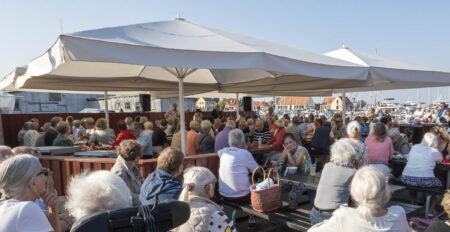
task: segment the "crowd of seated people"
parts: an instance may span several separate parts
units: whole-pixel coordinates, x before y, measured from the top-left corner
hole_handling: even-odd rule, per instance
[[[425,135],[422,143],[412,146],[398,128],[386,115],[371,115],[358,117],[353,121],[346,121],[337,114],[328,120],[324,115],[310,115],[278,118],[272,111],[259,117],[223,118],[223,113],[217,108],[215,118],[199,114],[191,121],[187,122],[186,145],[186,155],[217,153],[220,160],[217,178],[209,169],[201,167],[190,167],[183,172],[185,155],[181,151],[181,135],[179,113],[175,103],[165,119],[154,124],[145,117],[125,118],[117,123],[118,134],[106,126],[106,120],[101,118],[96,121],[92,118],[77,119],[55,117],[43,126],[44,133],[35,119],[26,122],[17,139],[24,147],[18,147],[16,153],[7,147],[0,146],[0,161],[4,172],[15,157],[33,157],[20,154],[33,152],[25,149],[42,144],[46,146],[71,146],[82,140],[116,150],[117,158],[111,172],[99,171],[82,174],[73,178],[68,186],[66,208],[71,217],[76,220],[100,211],[117,209],[146,204],[154,204],[156,199],[160,202],[171,199],[179,199],[191,205],[191,218],[177,231],[208,231],[208,220],[221,208],[214,200],[216,182],[220,199],[232,201],[250,202],[250,182],[248,177],[255,169],[264,157],[290,166],[302,168],[306,161],[307,172],[315,160],[314,155],[324,155],[328,157],[323,166],[317,190],[296,188],[292,191],[298,195],[307,193],[312,206],[310,220],[314,226],[310,231],[371,231],[375,228],[393,228],[392,231],[409,231],[405,213],[401,207],[395,206],[384,208],[390,193],[385,179],[392,177],[389,163],[395,154],[408,155],[408,161],[401,177],[404,184],[421,187],[441,187],[443,182],[432,173],[437,163],[448,157],[450,139],[446,129],[438,126]],[[21,184],[26,197],[21,201],[33,201],[37,199],[48,208],[56,207],[50,200],[56,197],[38,188],[42,181],[35,177],[27,177],[27,173],[16,174]],[[55,230],[55,220],[61,221],[70,226],[72,222],[64,216],[42,215],[35,208],[33,217],[40,218],[38,223],[47,231]],[[0,211],[20,206],[2,203],[17,197],[8,194],[11,180],[0,175],[0,189],[3,199],[0,203]],[[139,159],[157,157],[157,169],[145,178],[138,170]],[[259,143],[272,147],[274,151],[260,155],[247,151]],[[250,216],[248,226],[250,230],[257,227],[256,219]],[[437,197],[432,200],[431,213],[436,214]],[[30,217],[11,210],[10,218],[19,216]],[[88,191],[80,190],[84,184],[94,186]],[[5,229],[15,225],[4,223]],[[352,217],[356,226],[351,228]],[[100,197],[93,200],[95,193]],[[32,172],[43,168],[39,166]]]

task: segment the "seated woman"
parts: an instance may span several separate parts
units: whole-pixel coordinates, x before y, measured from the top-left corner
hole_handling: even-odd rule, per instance
[[[192,167],[185,170],[183,177],[184,180],[183,189],[178,200],[186,202],[190,205],[191,211],[190,217],[188,221],[176,230],[182,232],[208,231],[208,225],[212,214],[216,211],[220,211],[223,209],[210,199],[214,197],[215,187],[217,180],[213,173],[208,169],[204,167]]]
[[[121,141],[126,140],[133,139],[131,140],[136,140],[136,137],[133,135],[131,130],[129,129],[128,129],[127,125],[123,120],[119,120],[117,123],[117,127],[119,131],[120,131],[115,140],[111,145],[112,148],[116,148],[115,147],[120,145]]]
[[[446,194],[445,194],[441,204],[447,214],[448,218],[446,221],[439,221],[433,224],[427,228],[424,232],[446,232],[450,231],[450,190],[447,190]]]
[[[366,138],[365,143],[368,149],[369,158],[369,162],[371,166],[373,166],[379,170],[387,177],[391,178],[391,171],[388,165],[389,160],[391,160],[393,156],[393,147],[391,138],[387,136],[387,129],[385,124],[381,123],[375,123],[370,131],[370,135]]]
[[[298,144],[296,139],[294,135],[290,133],[286,133],[283,137],[283,143],[284,149],[279,158],[278,157],[278,162],[287,162],[287,166],[299,167],[299,169],[303,168],[305,166],[304,162],[306,159],[307,163],[306,165],[307,169],[305,172],[309,172],[309,168],[311,164],[311,158],[309,154],[307,149]]]
[[[125,182],[118,176],[108,171],[102,170],[87,173],[85,172],[72,178],[67,189],[67,199],[65,206],[71,216],[78,220],[83,217],[100,212],[132,207],[131,193]]]
[[[356,153],[355,160],[354,164],[357,169],[369,163],[368,153],[368,149],[366,145],[360,140],[361,128],[360,123],[357,121],[351,121],[347,126],[346,131],[348,138],[350,138],[356,150]]]
[[[201,129],[200,134],[198,139],[199,141],[199,154],[201,154],[214,153],[215,143],[214,137],[210,134],[212,123],[208,120],[203,120],[200,125]]]
[[[114,165],[110,171],[123,179],[127,185],[131,192],[133,205],[139,205],[139,195],[141,186],[143,182],[143,178],[140,174],[137,164],[139,160],[142,156],[142,151],[141,146],[139,142],[135,140],[123,140],[117,148],[116,151],[118,156]]]
[[[356,153],[355,149],[352,145],[350,139],[342,139],[335,142],[331,147],[331,153],[330,162],[326,163],[322,172],[317,189],[313,207],[310,216],[310,220],[313,225],[321,222],[331,217],[333,212],[342,205],[348,203],[350,195],[350,183],[356,171],[353,165]]]
[[[393,128],[388,131],[388,134],[391,139],[392,139],[394,150],[394,154],[408,154],[410,151],[410,147],[408,141],[403,137],[402,137],[400,132],[397,128]]]
[[[73,142],[70,139],[66,138],[70,135],[70,131],[69,124],[65,122],[59,122],[56,128],[57,132],[58,130],[58,135],[53,141],[52,146],[73,146]]]
[[[180,151],[176,149],[172,148],[166,148],[159,154],[157,162],[157,169],[146,178],[141,188],[139,198],[141,204],[146,205],[155,203],[155,196],[157,196],[159,202],[169,199],[178,199],[179,196],[182,190],[182,184],[177,178],[183,171],[184,154]]]
[[[430,132],[436,135],[438,143],[437,149],[440,151],[444,160],[450,153],[450,145],[449,147],[450,139],[449,132],[447,132],[446,128],[441,126],[436,126],[432,128],[431,128]]]
[[[97,144],[107,145],[111,145],[115,139],[116,138],[115,133],[111,128],[107,128],[107,124],[106,119],[102,118],[99,118],[96,122],[95,126],[95,130],[93,132],[90,136],[90,142]]]
[[[45,232],[52,231],[59,231],[59,228],[56,228],[56,222],[60,219],[57,213],[51,213],[48,220],[46,216],[39,206],[33,202],[38,198],[42,198],[45,205],[52,209],[52,212],[57,212],[58,203],[57,198],[53,191],[46,191],[46,181],[49,170],[42,167],[39,161],[36,157],[29,155],[16,155],[3,161],[0,165],[0,191],[2,198],[0,201],[0,231],[16,232],[27,231]]]
[[[414,145],[410,152],[408,157],[408,161],[402,173],[402,177],[401,178],[403,183],[408,185],[427,188],[428,187],[441,187],[442,185],[441,181],[434,176],[434,169],[437,163],[443,161],[442,156],[437,149],[437,139],[435,135],[429,132],[424,134],[421,144]],[[432,200],[430,210],[431,213],[437,213],[435,210],[436,200]],[[411,192],[411,197],[413,197],[413,202],[415,199],[415,193]]]
[[[389,201],[390,195],[390,189],[385,177],[382,173],[375,168],[370,166],[365,166],[357,171],[351,183],[351,189],[350,191],[352,199],[356,204],[357,208],[351,208],[346,206],[342,206],[338,209],[334,211],[332,217],[328,220],[314,226],[307,231],[310,232],[358,232],[362,231],[367,232],[379,232],[383,231],[398,232],[412,231],[408,224],[405,211],[401,206],[392,206],[388,208],[383,207]]]

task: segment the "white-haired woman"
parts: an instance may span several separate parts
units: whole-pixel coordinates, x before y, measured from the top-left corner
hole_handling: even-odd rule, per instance
[[[105,170],[101,170],[88,173],[86,172],[72,178],[67,190],[67,200],[65,206],[71,216],[72,216],[77,220],[83,217],[96,213],[111,210],[113,210],[130,207],[132,206],[132,200],[131,193],[125,182],[117,175]]]
[[[0,190],[2,197],[0,201],[0,231],[16,232],[23,231],[29,231],[44,232],[59,230],[56,226],[56,222],[60,219],[57,213],[57,198],[54,192],[46,191],[46,181],[49,171],[41,166],[40,162],[36,157],[29,155],[18,155],[7,159],[0,164]],[[47,218],[39,206],[33,202],[38,198],[42,198],[45,205],[49,207],[53,213]]]
[[[374,167],[367,166],[358,170],[351,181],[351,196],[357,207],[356,209],[344,206],[341,206],[338,210],[334,211],[333,216],[328,220],[314,226],[307,231],[312,232],[332,231],[335,232],[379,232],[383,231],[398,232],[406,232],[412,231],[408,224],[405,211],[401,206],[392,206],[384,209],[384,205],[389,201],[390,195],[390,188],[384,175]]]
[[[402,173],[402,177],[401,178],[403,183],[408,185],[420,187],[441,187],[442,185],[441,181],[435,177],[434,173],[434,169],[437,163],[441,162],[443,159],[441,154],[437,149],[437,139],[435,135],[429,132],[424,135],[424,136],[420,144],[417,144],[413,146],[408,156],[408,161]],[[430,206],[430,213],[436,213],[435,208],[437,201],[433,199]],[[415,200],[415,195],[416,194],[412,193],[413,201]]]
[[[388,131],[388,134],[391,139],[392,139],[394,150],[394,154],[408,154],[410,151],[410,147],[408,142],[401,134],[398,128],[393,128]]]
[[[208,232],[208,226],[211,215],[216,211],[220,211],[223,209],[210,199],[214,197],[214,191],[217,180],[213,173],[208,169],[204,167],[192,167],[185,170],[183,177],[184,180],[183,189],[178,200],[186,202],[190,205],[191,213],[188,221],[177,229],[177,231],[186,232],[203,231]]]
[[[337,209],[341,205],[348,203],[350,195],[350,183],[356,171],[355,167],[352,164],[356,154],[356,150],[352,145],[350,139],[342,139],[335,142],[331,147],[331,154],[330,161],[324,166],[317,189],[313,207],[311,211],[310,220],[313,225],[321,222],[331,217],[333,211]]]
[[[199,154],[201,154],[214,153],[214,149],[215,143],[214,137],[210,134],[211,130],[212,123],[208,120],[203,120],[200,125],[201,129],[198,139],[199,145]]]
[[[356,150],[356,152],[354,164],[356,168],[359,168],[364,165],[367,165],[369,161],[368,156],[368,150],[367,146],[363,143],[361,142],[360,138],[361,130],[361,126],[359,122],[357,121],[351,121],[347,126],[346,131],[348,138],[350,138]]]

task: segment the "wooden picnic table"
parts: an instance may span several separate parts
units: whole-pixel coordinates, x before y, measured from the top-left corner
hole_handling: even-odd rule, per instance
[[[256,143],[250,143],[248,147],[248,151],[253,154],[258,153],[267,153],[275,150],[274,146],[271,144],[262,144],[260,148]]]
[[[251,215],[255,216],[279,225],[293,229],[299,231],[306,231],[312,226],[310,223],[310,218],[309,214],[303,212],[292,210],[285,206],[280,208],[275,211],[266,213],[261,213],[254,210],[253,209],[250,203],[241,203],[233,201],[222,201],[223,204],[239,210]]]

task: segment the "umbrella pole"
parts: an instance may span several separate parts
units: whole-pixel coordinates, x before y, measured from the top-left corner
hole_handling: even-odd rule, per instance
[[[107,91],[104,91],[104,102],[105,106],[104,109],[105,113],[105,117],[107,125],[107,128],[109,128],[109,116],[108,97],[107,98],[108,94]]]
[[[236,123],[239,118],[239,107],[240,109],[239,104],[240,106],[239,102],[239,93],[236,93]]]
[[[342,104],[343,102],[342,117],[341,115],[343,122],[344,126],[345,125],[346,111],[346,93],[344,88],[342,91]]]
[[[186,154],[186,137],[185,120],[184,101],[184,88],[183,79],[182,77],[178,77],[179,83],[179,97],[180,109],[180,113],[181,139],[181,146],[183,154],[187,155]]]

